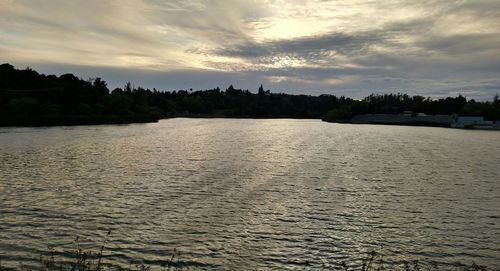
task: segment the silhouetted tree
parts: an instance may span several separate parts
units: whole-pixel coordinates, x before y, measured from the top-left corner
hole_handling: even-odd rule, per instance
[[[265,95],[264,89],[262,84],[261,84],[258,90],[258,95],[261,96]]]
[[[323,95],[318,96],[272,93],[260,84],[257,93],[235,88],[232,84],[224,92],[219,88],[204,90],[185,90],[163,91],[145,89],[140,87],[136,88],[128,81],[122,89],[117,87],[110,93],[106,82],[100,78],[85,81],[72,74],[65,74],[58,77],[53,75],[44,76],[31,69],[16,70],[11,64],[1,64],[0,69],[0,125],[37,125],[134,122],[139,121],[153,121],[162,117],[181,116],[208,116],[274,118],[278,117],[299,118],[312,118],[345,121],[357,114],[374,114],[378,113],[399,114],[406,110],[431,114],[445,114],[480,115],[492,120],[500,120],[500,102],[497,94],[490,102],[469,101],[463,96],[436,99],[420,96],[410,96],[406,94],[372,94],[361,100],[354,100],[345,96]]]

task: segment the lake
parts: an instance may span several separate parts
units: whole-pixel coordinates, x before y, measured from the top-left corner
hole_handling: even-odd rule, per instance
[[[63,251],[74,250],[77,242],[83,247],[100,245],[111,230],[105,253],[107,262],[125,265],[142,262],[153,265],[169,259],[175,248],[184,264],[211,270],[300,270],[330,265],[347,257],[357,258],[374,249],[385,255],[387,260],[422,259],[440,263],[479,263],[500,269],[500,133],[491,131],[462,130],[441,128],[338,124],[326,123],[316,120],[186,119],[178,118],[147,124],[30,128],[0,128],[0,260],[8,266],[35,259],[50,246],[64,258]]]

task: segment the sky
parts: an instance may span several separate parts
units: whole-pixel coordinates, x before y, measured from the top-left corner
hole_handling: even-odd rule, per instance
[[[434,97],[455,96],[459,94],[479,100],[488,100],[500,91],[500,0],[301,0],[168,0],[0,0],[0,62],[12,64],[19,68],[29,67],[46,74],[72,73],[84,79],[102,77],[112,88],[122,86],[129,81],[136,85],[158,90],[226,88],[230,85],[255,92],[261,84],[275,92],[299,94],[330,94],[361,98],[372,93],[404,93]]]

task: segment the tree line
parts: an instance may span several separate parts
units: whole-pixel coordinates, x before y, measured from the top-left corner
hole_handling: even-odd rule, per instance
[[[373,94],[361,100],[356,100],[348,97],[331,95],[295,95],[280,93],[273,93],[260,86],[256,93],[231,86],[223,90],[218,87],[211,89],[194,91],[190,90],[163,91],[134,87],[129,82],[123,87],[110,90],[106,82],[100,78],[85,80],[79,78],[72,74],[65,74],[60,76],[40,74],[29,68],[16,70],[11,64],[1,64],[0,69],[0,125],[61,125],[141,122],[155,121],[161,118],[182,116],[191,117],[231,117],[254,118],[304,118],[323,119],[333,121],[345,121],[357,114],[398,114],[407,110],[429,114],[455,114],[483,116],[490,120],[500,120],[500,102],[497,95],[492,101],[484,102],[469,100],[462,96],[439,99],[403,94]]]

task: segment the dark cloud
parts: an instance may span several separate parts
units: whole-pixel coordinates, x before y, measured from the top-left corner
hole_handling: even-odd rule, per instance
[[[500,35],[497,33],[483,33],[463,34],[447,35],[445,32],[440,35],[435,35],[423,37],[421,41],[417,42],[417,45],[422,47],[427,50],[436,51],[457,57],[470,55],[478,53],[497,53],[500,51],[498,45],[500,42]]]
[[[337,32],[314,36],[287,40],[280,40],[260,43],[254,42],[250,42],[233,46],[216,49],[213,53],[224,56],[250,58],[267,57],[277,55],[292,55],[304,58],[323,55],[326,52],[334,52],[347,55],[357,53],[373,44],[381,41],[384,37],[369,32],[365,33],[350,34]]]

